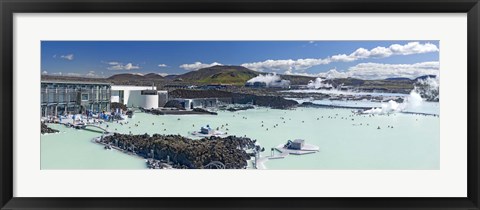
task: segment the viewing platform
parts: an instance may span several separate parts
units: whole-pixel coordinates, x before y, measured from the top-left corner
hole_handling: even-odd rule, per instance
[[[266,156],[258,158],[256,161],[255,168],[258,169],[266,169],[265,165],[264,163],[269,160],[279,159],[283,159],[289,155],[291,154],[294,155],[302,155],[311,154],[315,153],[319,151],[319,147],[315,145],[309,144],[304,143],[304,140],[300,139],[297,139],[293,141],[289,140],[286,144],[281,144],[274,148],[272,148],[272,152],[270,156]],[[279,154],[275,154],[275,150],[279,152]]]

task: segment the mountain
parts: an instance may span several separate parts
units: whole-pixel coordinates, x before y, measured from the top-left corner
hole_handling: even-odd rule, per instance
[[[291,85],[305,85],[309,83],[311,81],[313,81],[317,78],[315,77],[306,76],[296,75],[280,75],[281,78],[287,80],[289,80]]]
[[[145,79],[150,79],[159,80],[164,79],[164,77],[156,73],[150,73],[143,76]]]
[[[421,76],[414,79],[414,81],[423,80],[429,78],[436,78],[436,75],[423,75],[425,76]]]
[[[111,76],[106,79],[116,81],[119,80],[143,80],[144,78],[144,76],[140,74],[123,73],[121,74],[116,74]]]
[[[143,75],[144,74],[132,73],[124,73],[120,74],[116,74],[109,77],[107,79],[112,81],[116,81],[135,80],[154,81],[162,80],[166,79],[164,77],[156,73],[150,73]]]
[[[179,76],[177,75],[168,75],[164,77],[165,79],[169,80],[173,80]]]
[[[220,66],[215,66],[204,68],[194,71],[189,72],[178,76],[174,79],[182,79],[183,81],[196,82],[208,84],[212,84],[217,83],[226,84],[243,85],[247,81],[252,78],[258,76],[260,73],[241,66]]]
[[[403,77],[397,77],[395,78],[387,78],[384,80],[393,81],[400,81],[401,80],[410,81],[411,79]]]

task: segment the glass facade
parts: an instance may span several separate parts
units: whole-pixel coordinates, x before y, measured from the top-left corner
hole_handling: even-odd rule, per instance
[[[88,110],[95,112],[110,111],[110,104],[111,84],[105,83],[85,83],[65,82],[51,81],[53,82],[41,81],[41,104],[42,116],[55,116],[69,114],[75,114],[84,113]]]

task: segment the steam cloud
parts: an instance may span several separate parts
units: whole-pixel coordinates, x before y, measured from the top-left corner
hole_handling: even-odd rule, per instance
[[[362,113],[367,114],[387,114],[397,112],[401,112],[408,108],[414,108],[419,106],[423,103],[424,99],[414,90],[412,90],[408,96],[405,99],[403,103],[399,103],[395,101],[391,100],[386,103],[382,103],[380,108],[374,108],[367,110]]]
[[[315,81],[312,81],[311,79],[307,85],[308,88],[311,89],[328,88],[332,88],[332,85],[327,83],[323,83],[324,81],[326,81],[321,78],[316,78]]]
[[[428,100],[431,101],[439,101],[439,77],[438,75],[435,77],[428,77],[425,79],[419,80],[417,81],[417,85],[415,87],[415,91],[417,92]]]
[[[261,75],[259,75],[247,81],[248,84],[253,85],[253,84],[258,82],[263,83],[265,83],[266,87],[278,87],[285,88],[290,86],[290,81],[288,80],[282,80],[277,74],[273,73],[269,74]]]
[[[396,112],[401,112],[408,108],[414,108],[422,105],[423,101],[427,100],[434,101],[439,101],[439,77],[438,75],[435,77],[428,77],[425,79],[418,80],[414,88],[410,93],[405,99],[403,103],[398,103],[392,100],[386,103],[382,103],[381,108],[373,108],[362,113],[366,114],[386,114]],[[425,100],[422,96],[426,97]]]

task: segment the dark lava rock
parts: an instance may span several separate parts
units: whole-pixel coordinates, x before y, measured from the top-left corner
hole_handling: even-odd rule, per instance
[[[276,109],[287,109],[296,107],[299,103],[293,100],[284,99],[283,97],[277,96],[260,96],[248,94],[245,94],[235,93],[232,99],[233,103],[241,104],[245,104],[252,103],[253,105],[262,106],[268,107]]]
[[[184,110],[184,108],[180,102],[176,100],[171,100],[167,102],[164,106],[166,108],[176,108],[182,110]]]
[[[213,115],[217,115],[217,113],[209,111],[205,109],[201,108],[194,108],[192,111],[196,112],[205,113]]]
[[[216,137],[205,138],[198,140],[194,140],[178,135],[163,135],[155,134],[151,136],[145,135],[128,135],[115,133],[114,135],[103,137],[103,143],[111,144],[127,151],[133,152],[145,158],[151,158],[164,161],[169,160],[174,168],[197,169],[201,169],[213,161],[218,161],[224,164],[225,168],[234,169],[241,169],[246,168],[250,156],[246,153],[245,149],[250,149],[255,148],[254,141],[249,138],[230,136],[224,138]]]
[[[176,98],[229,98],[233,97],[231,92],[215,90],[195,90],[181,89],[177,89],[169,92],[169,97]]]
[[[253,106],[243,106],[239,107],[231,107],[225,110],[232,112],[244,110],[252,109],[256,108]]]
[[[41,123],[41,134],[50,133],[55,133],[59,132],[58,130],[54,129],[53,129],[49,127],[44,123]]]
[[[241,93],[235,93],[226,91],[214,90],[192,90],[179,89],[169,92],[169,96],[173,98],[231,98],[233,104],[247,104],[251,103],[254,105],[263,106],[278,109],[287,109],[295,107],[298,103],[293,100],[288,100],[282,97],[278,96],[270,96]],[[167,107],[167,105],[164,106]]]

